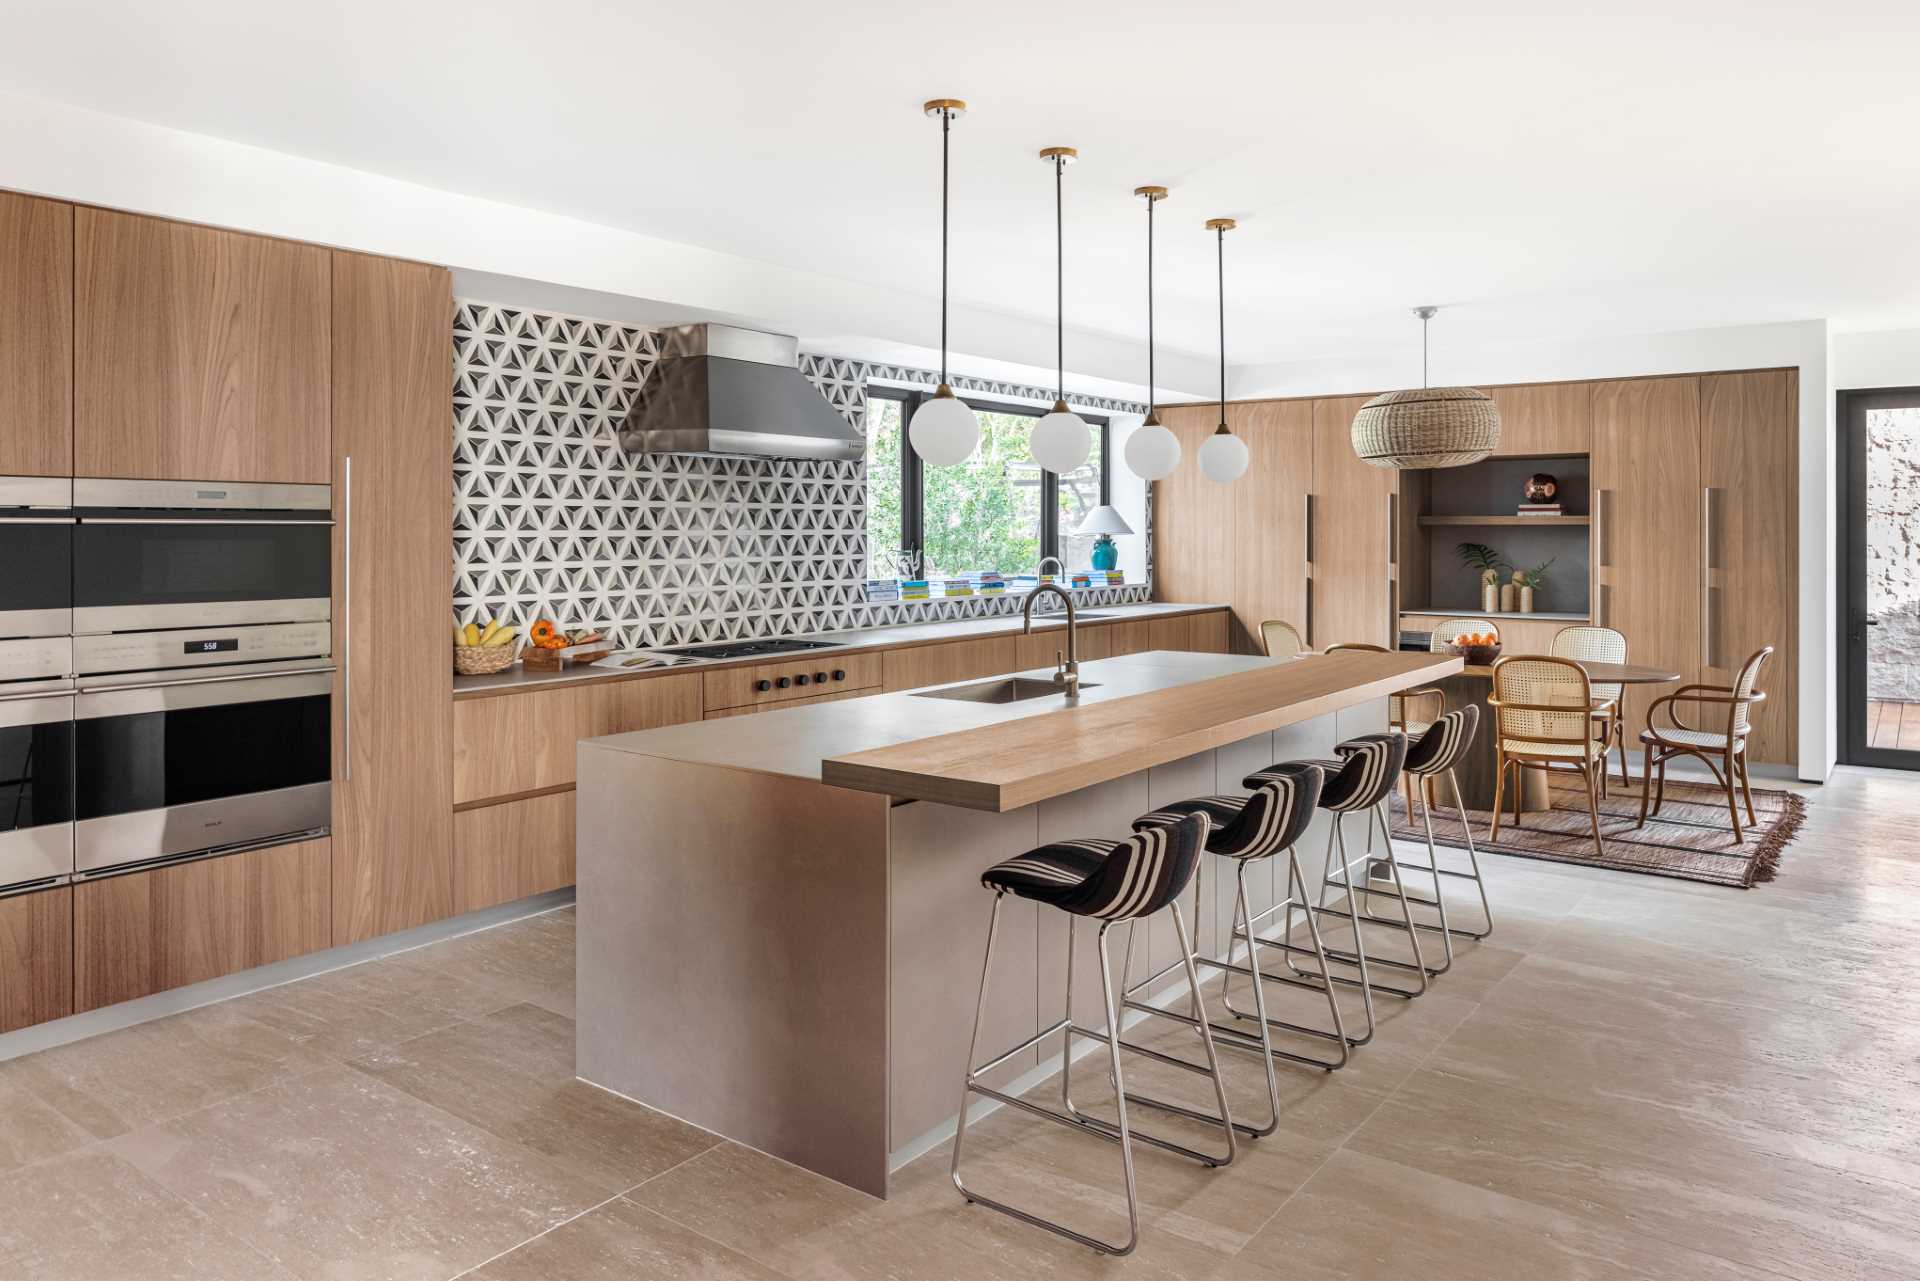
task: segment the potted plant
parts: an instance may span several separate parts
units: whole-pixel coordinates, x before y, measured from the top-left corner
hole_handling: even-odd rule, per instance
[[[1548,561],[1526,570],[1515,571],[1512,576],[1512,583],[1517,587],[1519,610],[1523,613],[1534,613],[1534,594],[1536,589],[1544,588],[1547,572],[1557,558],[1550,558]]]
[[[1500,612],[1499,570],[1511,568],[1497,550],[1485,544],[1463,542],[1457,545],[1457,553],[1462,565],[1479,570],[1482,587],[1482,608],[1485,613]]]

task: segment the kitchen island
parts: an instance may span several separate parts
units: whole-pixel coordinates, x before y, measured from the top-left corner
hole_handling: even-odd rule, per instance
[[[1125,835],[1133,818],[1171,800],[1236,790],[1243,775],[1277,760],[1330,756],[1336,740],[1385,727],[1387,694],[1458,672],[1460,659],[1444,655],[1347,651],[1288,660],[1155,651],[1083,664],[1077,704],[1051,692],[1022,701],[986,702],[1006,678],[584,740],[578,745],[578,1073],[581,1078],[875,1195],[886,1196],[889,1173],[952,1130],[992,896],[977,879],[988,866],[1052,839]],[[1010,1045],[1058,1019],[1062,1007],[1067,920],[1019,899],[1006,904],[984,1043]],[[1196,926],[1199,947],[1221,956],[1231,907],[1226,878],[1213,877]],[[1142,930],[1136,974],[1176,958],[1170,921]],[[1000,1085],[1045,1075],[1048,1043],[999,1068]],[[1076,1018],[1098,1025],[1099,984],[1077,985]],[[1276,900],[1271,868],[1254,877],[1255,911]],[[1095,965],[1091,931],[1078,931],[1077,965]]]

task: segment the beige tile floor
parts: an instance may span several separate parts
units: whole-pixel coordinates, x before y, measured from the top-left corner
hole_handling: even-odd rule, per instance
[[[560,911],[0,1064],[0,1279],[281,1281],[758,1278],[1025,1278],[1051,1276],[1255,1279],[1920,1278],[1920,838],[1920,779],[1849,771],[1812,795],[1812,818],[1775,884],[1747,892],[1507,859],[1488,861],[1499,928],[1419,1002],[1386,1007],[1379,1039],[1338,1075],[1285,1071],[1282,1128],[1218,1172],[1141,1152],[1142,1246],[1131,1259],[1108,1260],[961,1201],[946,1182],[944,1148],[902,1171],[894,1198],[880,1202],[572,1080],[572,911]],[[981,1189],[1019,1196],[1102,1232],[1120,1229],[1113,1148],[1003,1113],[976,1127],[969,1149]],[[1235,1105],[1252,1114],[1264,1096],[1256,1060],[1227,1059]],[[1130,1085],[1196,1099],[1189,1079],[1140,1066]],[[1081,1070],[1090,1106],[1105,1084]]]

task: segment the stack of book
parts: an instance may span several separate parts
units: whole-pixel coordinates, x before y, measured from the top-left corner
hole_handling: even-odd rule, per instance
[[[942,583],[942,595],[946,597],[971,597],[974,593],[973,586],[970,580],[964,577],[946,578]]]
[[[1563,514],[1562,504],[1556,502],[1552,503],[1520,503],[1516,513],[1521,516],[1536,516],[1557,517]]]
[[[1095,570],[1093,576],[1097,583],[1110,587],[1125,586],[1125,579],[1124,572],[1117,569],[1102,571]]]
[[[984,571],[969,576],[979,594],[984,595],[1004,595],[1007,587],[1005,576],[995,571]]]
[[[1095,584],[1090,572],[1076,572],[1070,575],[1069,588],[1074,589],[1081,589],[1090,588]]]
[[[868,579],[865,584],[866,599],[870,603],[887,603],[896,602],[902,599],[901,583],[897,580],[880,580]]]
[[[1030,573],[1022,573],[1014,576],[1007,581],[1010,587],[1018,591],[1031,591],[1043,581],[1050,581],[1050,575],[1044,579],[1038,575]]]
[[[931,598],[930,582],[926,579],[903,579],[898,582],[900,600],[906,601],[925,601]]]

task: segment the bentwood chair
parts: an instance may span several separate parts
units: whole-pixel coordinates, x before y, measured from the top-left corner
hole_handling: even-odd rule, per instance
[[[1570,659],[1543,656],[1500,657],[1493,666],[1493,693],[1487,701],[1495,716],[1496,778],[1491,840],[1497,841],[1501,819],[1501,804],[1508,768],[1513,770],[1513,826],[1520,826],[1522,770],[1563,771],[1579,774],[1585,787],[1596,847],[1603,857],[1606,851],[1598,813],[1598,776],[1605,770],[1606,758],[1592,731],[1593,692],[1586,671]]]
[[[1613,628],[1594,625],[1576,625],[1560,629],[1552,640],[1551,653],[1557,657],[1621,664],[1628,662],[1628,643],[1624,634]],[[1601,743],[1602,754],[1617,748],[1621,785],[1629,785],[1624,744],[1623,686],[1615,681],[1591,684],[1597,705],[1592,718],[1595,733]],[[1602,796],[1606,795],[1607,774],[1602,773]]]
[[[1639,825],[1644,827],[1648,814],[1648,784],[1657,770],[1659,787],[1652,811],[1656,816],[1664,799],[1664,777],[1667,760],[1679,755],[1693,756],[1705,764],[1725,791],[1736,844],[1744,841],[1735,793],[1736,780],[1745,801],[1749,824],[1757,823],[1751,796],[1747,751],[1751,709],[1767,697],[1756,688],[1760,672],[1774,651],[1770,645],[1755,652],[1743,663],[1731,687],[1691,684],[1655,700],[1648,711],[1648,728],[1639,736],[1643,746],[1643,787]],[[1698,728],[1685,724],[1676,708],[1682,703],[1697,705],[1702,723]],[[1725,708],[1725,719],[1714,728],[1706,728],[1706,719],[1717,708]]]
[[[1193,879],[1210,825],[1205,813],[1194,813],[1176,822],[1143,825],[1126,840],[1082,839],[1053,842],[993,866],[982,875],[982,884],[995,893],[950,1168],[951,1181],[964,1198],[1109,1255],[1128,1255],[1138,1242],[1138,1203],[1134,1158],[1136,1140],[1214,1167],[1230,1164],[1236,1153],[1236,1138],[1193,957],[1194,949],[1178,900]],[[1127,1092],[1120,1054],[1123,1043],[1107,937],[1113,925],[1143,919],[1164,910],[1171,913],[1207,1062],[1205,1069],[1167,1056],[1154,1055],[1212,1079],[1219,1115],[1191,1114],[1224,1133],[1224,1153],[1205,1153],[1134,1130],[1129,1121]],[[960,1175],[970,1107],[976,1094],[1119,1146],[1129,1225],[1125,1241],[1110,1242],[985,1195],[967,1186]],[[982,1063],[980,1046],[1002,900],[1008,893],[1066,913],[1069,925],[1066,1016],[1018,1044]],[[1066,1059],[1071,1060],[1076,1036],[1106,1045],[1118,1119],[1115,1123],[1083,1113],[1072,1106],[1069,1081],[1063,1073],[1063,1111],[982,1084],[979,1078],[1050,1037],[1064,1032]],[[1083,1027],[1073,1020],[1073,925],[1083,917],[1095,923],[1105,1025],[1100,1031]]]
[[[1282,620],[1266,620],[1259,625],[1264,650],[1267,656],[1275,658],[1289,658],[1305,652],[1307,647],[1299,633],[1290,623]]]

